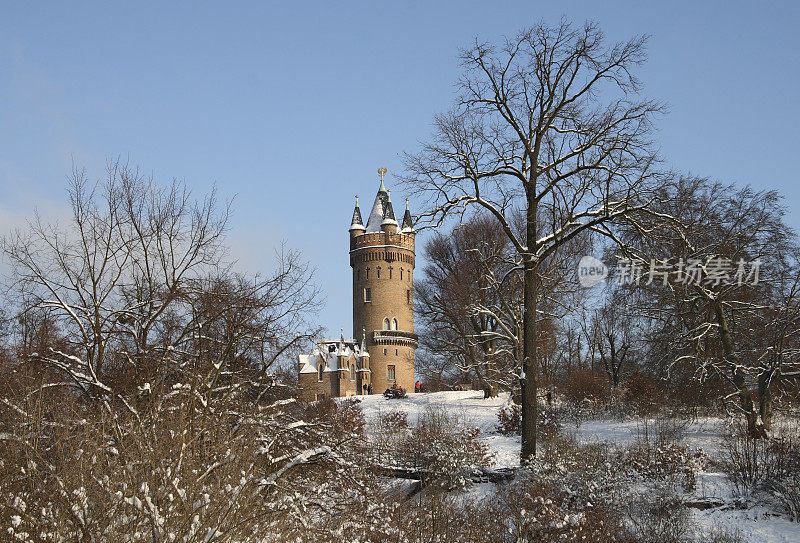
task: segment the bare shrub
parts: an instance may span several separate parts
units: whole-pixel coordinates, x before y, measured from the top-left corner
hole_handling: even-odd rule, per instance
[[[740,423],[724,439],[724,447],[725,457],[722,464],[727,476],[739,495],[751,495],[758,492],[766,492],[773,495],[784,508],[787,514],[795,520],[800,520],[800,437],[796,424],[776,424],[775,431],[771,437],[764,439],[757,439],[750,437],[745,426]]]
[[[511,434],[521,435],[522,410],[520,405],[512,403],[504,406],[497,412],[498,423],[496,427],[497,432],[504,435],[513,435]]]
[[[659,409],[659,399],[665,397],[665,393],[660,388],[655,379],[636,369],[630,376],[628,380],[625,384],[625,388],[627,392],[627,399],[634,408],[639,416],[649,416],[655,414]]]
[[[700,450],[694,453],[680,443],[685,435],[687,422],[671,417],[662,417],[651,420],[644,419],[638,424],[635,444],[625,451],[625,460],[630,469],[643,476],[649,481],[678,483],[685,491],[693,490],[696,482],[695,477],[696,470],[707,466],[708,456]]]
[[[635,437],[637,442],[646,446],[660,446],[680,443],[685,437],[689,422],[690,421],[671,416],[663,416],[652,419],[643,419],[637,423],[637,429]]]
[[[382,413],[380,417],[380,426],[390,431],[397,431],[409,429],[409,424],[407,414],[405,411],[389,411],[391,412]]]
[[[595,403],[601,403],[608,399],[611,392],[611,387],[607,380],[598,374],[588,370],[576,370],[567,373],[562,380],[559,387],[560,392],[564,400],[573,404],[579,404],[587,401]]]
[[[679,543],[691,541],[692,536],[687,509],[683,505],[682,495],[671,484],[655,484],[631,496],[625,508],[625,517],[632,529],[636,541],[642,543]]]
[[[706,543],[743,543],[743,539],[739,530],[717,525],[718,526],[712,526],[710,530],[698,535],[700,540]]]
[[[151,391],[153,407],[134,416],[98,409],[77,399],[38,411],[18,413],[13,426],[5,426],[0,448],[3,460],[0,482],[0,517],[15,522],[14,534],[29,533],[34,540],[50,541],[71,540],[124,541],[147,537],[167,541],[179,536],[186,541],[203,538],[224,541],[279,534],[296,538],[311,530],[323,532],[348,519],[360,494],[368,488],[368,474],[350,471],[347,461],[349,445],[358,439],[359,424],[353,425],[344,407],[330,415],[304,418],[304,412],[293,400],[252,405],[239,393],[212,393],[207,386],[194,388],[178,384],[170,389]],[[320,500],[330,503],[326,510],[300,513]],[[331,483],[347,477],[347,487]]]

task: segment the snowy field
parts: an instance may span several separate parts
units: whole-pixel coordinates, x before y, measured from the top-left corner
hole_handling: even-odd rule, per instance
[[[465,391],[416,394],[409,394],[407,399],[387,400],[380,395],[357,396],[368,425],[377,423],[382,413],[401,410],[407,413],[408,421],[413,424],[428,407],[444,408],[471,426],[480,428],[482,437],[494,453],[495,468],[519,467],[520,436],[505,436],[496,432],[497,413],[508,401],[507,395],[485,400],[481,391]],[[769,507],[761,504],[748,504],[746,508],[726,505],[705,510],[691,509],[692,520],[700,533],[721,528],[736,532],[744,541],[761,542],[800,542],[800,524],[781,516]],[[622,446],[634,443],[643,422],[638,420],[590,420],[577,425],[564,424],[563,431],[573,433],[578,440],[585,443],[606,442]],[[713,459],[722,451],[722,437],[726,420],[703,417],[687,427],[682,443],[694,452],[701,449]],[[724,474],[700,471],[696,473],[697,483],[693,494],[686,496],[687,500],[714,499],[727,504],[732,501],[733,491]]]

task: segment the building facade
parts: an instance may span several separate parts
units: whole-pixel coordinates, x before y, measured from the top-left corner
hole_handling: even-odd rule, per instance
[[[329,362],[335,340],[320,341],[312,354],[300,356],[300,383],[305,398],[309,400],[318,399],[321,395],[340,396],[364,393],[364,385],[374,393],[382,393],[388,388],[395,386],[411,391],[414,385],[414,354],[418,344],[413,321],[413,275],[415,264],[415,233],[407,199],[402,223],[396,220],[390,193],[385,187],[383,179],[386,169],[380,168],[380,186],[366,223],[363,220],[357,197],[350,228],[350,264],[353,275],[353,333],[361,341],[340,339],[340,343],[350,349],[352,357],[346,364],[348,369],[343,372],[337,354],[336,369]],[[342,377],[351,378],[350,361],[356,366],[352,385],[342,382]]]

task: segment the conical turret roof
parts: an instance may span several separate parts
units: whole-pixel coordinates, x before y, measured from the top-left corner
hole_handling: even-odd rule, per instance
[[[351,223],[351,226],[349,230],[363,230],[365,229],[362,218],[358,201],[358,196],[356,196],[356,202]]]
[[[413,232],[413,221],[409,206],[408,199],[406,199],[406,207],[402,223],[402,227],[401,232]]]
[[[366,225],[366,232],[370,233],[381,232],[381,225],[385,217],[386,209],[389,202],[389,196],[382,180]]]
[[[397,222],[394,213],[391,201],[391,195],[389,191],[388,193],[386,203],[385,203],[383,220],[381,224],[392,224],[397,225]]]

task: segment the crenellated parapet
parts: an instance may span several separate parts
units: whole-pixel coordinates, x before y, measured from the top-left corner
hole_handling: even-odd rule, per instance
[[[398,261],[407,263],[414,268],[415,262],[415,234],[376,232],[378,233],[366,233],[351,237],[350,262],[351,266],[370,261],[383,260],[390,262]]]

